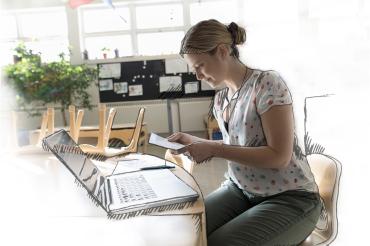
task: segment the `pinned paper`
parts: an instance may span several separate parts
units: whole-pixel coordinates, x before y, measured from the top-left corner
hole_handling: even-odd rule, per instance
[[[181,88],[181,77],[179,76],[164,76],[166,77],[161,77],[159,78],[159,82],[160,92],[165,92],[171,90],[173,90],[173,88]]]
[[[186,63],[183,59],[176,58],[174,59],[166,59],[165,62],[165,72],[168,74],[187,73],[188,71],[188,67]]]
[[[141,85],[130,85],[129,88],[129,96],[139,96],[143,95],[143,86]]]
[[[198,92],[199,88],[198,82],[194,81],[196,82],[187,82],[185,85],[185,94],[196,93]]]
[[[120,94],[127,93],[128,91],[128,83],[126,82],[117,82],[119,83],[114,83],[114,92],[118,94]]]
[[[99,78],[120,78],[121,76],[121,64],[119,63],[114,63],[110,64],[100,64],[99,67]]]
[[[111,79],[108,79],[104,80],[99,80],[99,89],[100,91],[104,91],[113,90],[113,80]]]

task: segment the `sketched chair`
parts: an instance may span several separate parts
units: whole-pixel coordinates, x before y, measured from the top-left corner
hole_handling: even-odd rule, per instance
[[[99,110],[99,128],[98,145],[94,146],[85,144],[79,145],[82,150],[86,153],[97,154],[97,159],[103,160],[107,158],[118,156],[126,155],[130,153],[136,153],[138,149],[138,145],[143,121],[144,118],[145,108],[141,108],[138,115],[134,131],[130,142],[128,146],[123,147],[119,148],[112,148],[108,147],[109,136],[110,134],[113,122],[116,112],[116,110],[112,108],[109,113],[108,119],[105,125],[105,115],[106,109],[103,105]]]
[[[194,162],[189,159],[188,157],[183,154],[180,154],[176,155],[172,154],[170,150],[168,148],[165,154],[165,160],[172,162],[185,169],[188,173],[192,174],[193,172],[194,166]]]
[[[19,146],[16,127],[17,125],[18,118],[16,114],[16,112],[12,112],[13,123],[14,129],[14,140],[15,152],[19,154],[34,154],[47,153],[43,150],[42,145],[42,139],[48,135],[49,135],[55,132],[54,126],[55,122],[54,121],[55,115],[54,108],[48,108],[46,112],[43,113],[42,118],[40,130],[36,143],[37,144],[32,144],[24,146]]]
[[[98,107],[99,119],[99,124],[98,141],[96,146],[95,146],[88,144],[82,144],[78,146],[86,153],[97,154],[104,154],[105,150],[105,149],[108,145],[109,136],[110,134],[114,118],[116,114],[116,110],[115,108],[111,108],[108,115],[108,119],[106,121],[106,105],[101,104],[100,103]]]
[[[320,195],[323,201],[324,209],[316,226],[316,227],[309,237],[306,238],[301,244],[301,246],[328,245],[333,242],[337,235],[337,228],[338,224],[337,217],[337,203],[339,187],[339,183],[341,174],[341,163],[334,158],[323,154],[309,154],[307,158],[316,182],[318,186]]]
[[[76,118],[76,110],[74,105],[70,105],[69,108],[70,126],[69,134],[76,143],[78,143],[79,135],[83,117],[84,115],[84,110],[78,110]]]

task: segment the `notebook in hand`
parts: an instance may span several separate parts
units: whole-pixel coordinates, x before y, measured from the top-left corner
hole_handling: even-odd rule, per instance
[[[117,219],[133,217],[140,215],[148,214],[152,212],[179,209],[190,206],[196,201],[199,196],[197,192],[171,172],[169,169],[159,169],[140,171],[136,171],[117,174],[104,175],[94,163],[78,146],[65,130],[60,130],[45,138],[43,142],[47,147],[67,168],[74,176],[80,185],[86,189],[90,198],[107,212],[109,218],[113,218]]]

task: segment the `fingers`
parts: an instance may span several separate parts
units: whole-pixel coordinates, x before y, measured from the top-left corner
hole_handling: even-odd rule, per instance
[[[175,132],[177,133],[174,133],[168,137],[167,138],[168,141],[173,142],[177,142],[181,137],[181,133],[179,132]]]
[[[177,154],[188,153],[188,146],[186,146],[177,150],[176,151]]]

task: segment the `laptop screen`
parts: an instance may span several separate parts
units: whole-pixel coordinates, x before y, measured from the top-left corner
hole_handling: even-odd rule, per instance
[[[49,136],[44,139],[44,142],[48,147],[56,156],[74,175],[86,188],[93,196],[101,201],[100,196],[101,196],[100,191],[104,182],[104,176],[89,158],[83,152],[65,130],[61,130]]]

